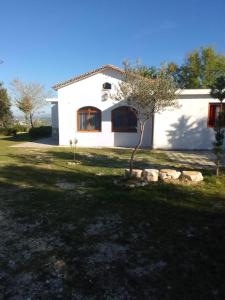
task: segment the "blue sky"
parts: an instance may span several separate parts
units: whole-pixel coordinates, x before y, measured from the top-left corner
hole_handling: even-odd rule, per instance
[[[225,0],[159,0],[155,1],[151,0],[91,0],[1,0],[0,5],[1,11],[0,26],[1,30],[0,41],[0,57],[4,62],[0,67],[0,79],[8,87],[10,81],[15,78],[19,78],[24,81],[36,81],[43,84],[48,90],[55,83],[108,63],[121,66],[122,61],[126,58],[134,62],[139,57],[142,63],[149,65],[158,65],[164,61],[173,61],[181,63],[188,51],[201,46],[213,45],[218,52],[225,52]]]

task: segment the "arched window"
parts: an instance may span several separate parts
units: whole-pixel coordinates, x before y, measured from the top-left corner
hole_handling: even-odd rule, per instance
[[[106,90],[112,89],[111,88],[111,84],[109,82],[105,82],[103,85],[103,89]]]
[[[98,109],[94,107],[83,107],[77,111],[77,130],[80,131],[101,131],[101,111]]]
[[[137,132],[137,118],[135,112],[135,110],[130,107],[126,106],[122,106],[117,108],[112,111],[112,131],[115,132]]]

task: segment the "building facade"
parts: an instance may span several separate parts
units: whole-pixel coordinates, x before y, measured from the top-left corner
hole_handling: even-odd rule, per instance
[[[100,68],[63,82],[58,84],[53,87],[58,93],[58,98],[48,99],[52,106],[52,121],[53,135],[59,137],[59,145],[69,145],[71,139],[78,138],[78,146],[85,147],[132,147],[137,143],[139,135],[137,128],[137,121],[134,112],[128,107],[124,101],[117,101],[112,96],[116,91],[118,84],[122,79],[123,71],[120,69],[111,65],[106,65]],[[218,101],[210,97],[210,91],[205,89],[203,90],[195,89],[197,90],[182,90],[177,93],[178,108],[165,110],[161,113],[155,114],[153,118],[147,122],[145,129],[142,147],[147,147],[157,149],[211,149],[214,136],[213,127],[218,110]]]

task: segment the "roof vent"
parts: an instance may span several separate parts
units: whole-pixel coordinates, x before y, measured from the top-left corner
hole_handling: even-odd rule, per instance
[[[106,90],[107,90],[111,89],[112,85],[110,83],[106,82],[103,84],[103,89]]]

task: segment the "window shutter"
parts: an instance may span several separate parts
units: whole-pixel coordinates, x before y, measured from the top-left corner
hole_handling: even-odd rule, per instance
[[[216,113],[216,105],[210,104],[209,119],[209,126],[212,127],[215,125]]]
[[[214,127],[216,122],[216,119],[218,115],[218,109],[220,109],[220,104],[218,103],[210,103],[209,105],[208,122],[208,127]],[[225,126],[225,114],[224,112],[224,117],[223,126]],[[225,104],[223,104],[223,108],[222,111],[225,112]]]

